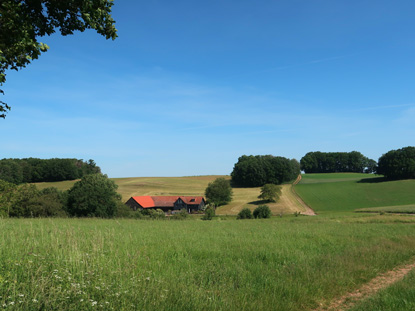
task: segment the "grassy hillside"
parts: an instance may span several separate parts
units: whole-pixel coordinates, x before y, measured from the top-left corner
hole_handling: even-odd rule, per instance
[[[203,196],[208,183],[219,177],[230,179],[230,176],[218,176],[213,175],[209,176],[173,177],[148,177],[126,178],[116,178],[112,179],[119,187],[117,191],[122,195],[123,201],[127,201],[131,196],[150,195],[192,195]],[[234,197],[231,203],[225,206],[222,206],[217,209],[217,214],[226,215],[235,215],[243,208],[247,207],[252,210],[262,203],[257,198],[260,193],[260,188],[233,188]],[[283,185],[283,198],[277,203],[267,203],[274,215],[281,214],[291,214],[297,211],[303,212],[303,208],[294,198],[290,190],[290,185]],[[76,181],[66,181],[64,182],[42,183],[36,184],[38,188],[55,187],[62,190],[68,190]]]
[[[415,200],[415,180],[389,181],[384,181],[381,176],[362,174],[345,173],[341,174],[304,174],[302,180],[295,188],[297,192],[305,202],[317,212],[339,211],[352,211],[363,208],[396,206],[409,205],[414,204]]]
[[[415,256],[415,218],[410,216],[368,215],[359,214],[334,220],[329,217],[298,217],[290,216],[261,220],[237,220],[228,218],[206,221],[198,219],[182,221],[155,220],[49,219],[0,219],[0,244],[14,247],[0,247],[0,306],[8,310],[227,310],[314,310],[321,305],[327,305],[332,299],[355,289],[377,275],[409,261]]]

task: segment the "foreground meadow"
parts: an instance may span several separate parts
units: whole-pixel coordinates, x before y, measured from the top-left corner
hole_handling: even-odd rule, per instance
[[[310,310],[328,303],[331,299],[356,288],[378,274],[410,260],[415,256],[415,218],[410,216],[371,215],[359,214],[340,218],[327,216],[311,217],[297,217],[289,216],[264,220],[237,221],[233,218],[217,218],[212,221],[202,221],[197,218],[183,221],[171,221],[75,219],[0,219],[0,308],[15,310],[91,310],[95,309],[114,310]]]

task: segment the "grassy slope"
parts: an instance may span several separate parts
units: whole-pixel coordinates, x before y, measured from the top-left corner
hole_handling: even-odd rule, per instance
[[[119,186],[118,191],[122,196],[123,201],[127,201],[131,196],[148,195],[193,195],[204,196],[204,192],[208,184],[219,177],[230,178],[229,176],[212,176],[170,177],[149,177],[127,178],[117,178],[111,179]],[[236,215],[242,208],[247,207],[253,210],[262,203],[257,198],[260,193],[260,188],[233,188],[234,197],[231,203],[227,205],[218,208],[217,213],[223,215]],[[273,214],[291,214],[297,211],[303,211],[300,205],[296,205],[294,200],[290,197],[291,193],[288,191],[289,184],[282,187],[288,188],[283,191],[287,197],[287,201],[275,203],[267,203]],[[72,187],[75,181],[67,181],[63,182],[43,183],[35,184],[41,189],[48,187],[56,187],[62,190],[67,190]]]
[[[312,217],[287,217],[264,220],[167,221],[76,219],[0,219],[0,245],[13,245],[13,247],[0,247],[0,306],[4,304],[14,310],[91,310],[95,308],[112,310],[312,310],[338,296],[355,289],[378,274],[410,260],[415,254],[415,218],[407,216],[369,216],[359,214],[335,219],[326,216]],[[400,223],[403,219],[409,223]]]
[[[307,174],[303,175],[302,181],[296,186],[296,190],[303,200],[317,212],[336,212],[353,211],[360,208],[393,206],[410,205],[415,202],[415,180],[392,181],[382,182],[382,178],[370,175],[349,173],[351,174]]]

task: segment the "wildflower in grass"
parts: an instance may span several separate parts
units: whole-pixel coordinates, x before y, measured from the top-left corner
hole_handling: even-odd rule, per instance
[[[92,301],[91,305],[93,306],[97,305],[97,301]]]
[[[32,302],[37,303],[39,301],[36,299],[32,299]]]

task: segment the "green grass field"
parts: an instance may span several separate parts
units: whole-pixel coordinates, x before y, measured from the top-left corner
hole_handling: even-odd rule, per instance
[[[176,221],[73,219],[0,219],[0,307],[13,310],[275,310],[311,310],[346,292],[353,290],[377,275],[415,257],[415,218],[408,216],[386,216],[356,214],[351,217],[333,218],[324,216],[312,217],[300,217],[288,216],[263,220],[238,221],[233,218],[224,218],[211,221],[192,220]]]
[[[355,210],[358,212],[365,212],[372,213],[376,212],[385,213],[392,213],[411,214],[415,214],[415,203],[410,205],[391,206],[383,207],[366,208]]]
[[[326,212],[338,212],[353,211],[357,209],[377,207],[382,207],[410,205],[415,203],[415,180],[389,181],[383,181],[383,177],[373,175],[348,173],[346,174],[304,174],[300,183],[295,186],[296,191],[308,205],[312,207],[317,213]]]

